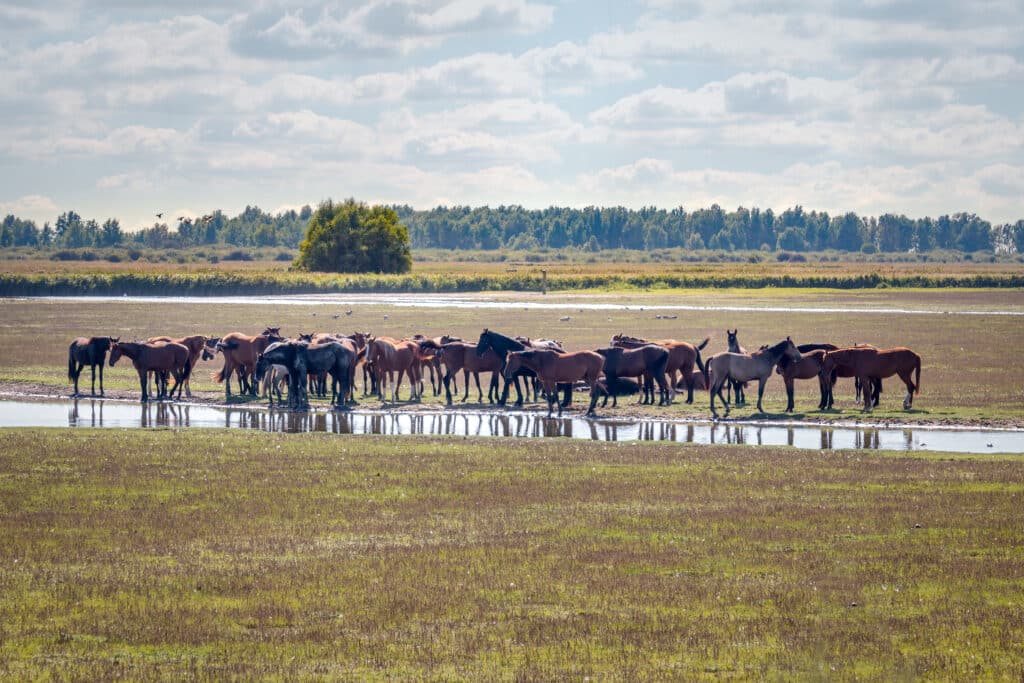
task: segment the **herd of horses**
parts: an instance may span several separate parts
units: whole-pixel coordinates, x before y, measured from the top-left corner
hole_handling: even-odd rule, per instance
[[[475,344],[454,336],[393,338],[366,333],[340,334],[318,333],[285,338],[277,327],[268,327],[256,336],[235,332],[216,338],[195,335],[181,338],[159,337],[130,342],[111,337],[76,338],[69,347],[68,376],[79,396],[79,376],[87,364],[92,372],[91,394],[95,395],[97,366],[102,397],[104,362],[114,366],[122,356],[130,359],[138,374],[143,401],[181,398],[182,389],[191,397],[189,381],[198,361],[223,356],[223,367],[211,377],[224,385],[226,399],[232,397],[231,382],[233,375],[242,394],[255,397],[260,386],[270,402],[293,409],[308,409],[310,394],[327,399],[330,378],[330,404],[339,408],[355,401],[357,371],[362,368],[363,396],[375,395],[382,401],[397,402],[403,378],[408,376],[411,402],[422,399],[427,374],[435,397],[444,392],[448,405],[453,402],[452,389],[458,392],[457,375],[463,373],[464,403],[469,397],[471,376],[475,381],[479,402],[483,402],[480,374],[491,373],[487,400],[505,406],[514,387],[517,407],[528,401],[547,400],[548,416],[571,403],[574,389],[585,387],[590,396],[588,416],[594,413],[598,399],[617,405],[617,396],[639,394],[644,404],[671,405],[680,389],[686,389],[686,403],[693,403],[694,389],[709,391],[711,415],[717,419],[716,398],[728,416],[731,406],[745,404],[745,386],[757,380],[757,408],[760,413],[765,386],[774,371],[782,377],[787,391],[787,412],[794,411],[794,381],[817,379],[820,393],[819,410],[832,409],[836,378],[854,378],[858,400],[866,413],[880,402],[883,379],[897,375],[908,389],[902,405],[908,411],[920,386],[920,356],[906,347],[882,349],[866,344],[843,347],[827,343],[797,345],[789,338],[748,353],[738,341],[738,330],[727,330],[728,350],[702,359],[709,337],[697,344],[673,339],[648,340],[623,334],[615,335],[606,348],[568,352],[558,340],[508,336],[485,328]],[[287,403],[281,387],[287,385]],[[499,393],[499,377],[505,381]]]

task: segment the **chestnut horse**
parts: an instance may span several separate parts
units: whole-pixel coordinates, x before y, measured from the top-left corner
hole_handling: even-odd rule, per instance
[[[579,380],[585,381],[590,389],[591,400],[586,415],[593,415],[598,395],[598,385],[604,364],[604,357],[594,351],[580,351],[568,353],[560,353],[550,350],[532,349],[523,351],[512,351],[507,354],[504,375],[507,381],[522,367],[528,368],[536,374],[541,383],[547,399],[550,417],[554,403],[558,402],[558,416],[562,415],[562,404],[558,401],[557,388],[559,384],[571,384]]]
[[[91,395],[95,395],[96,369],[99,365],[100,396],[104,396],[103,379],[103,366],[108,352],[113,344],[118,342],[120,338],[105,337],[75,338],[69,347],[68,358],[68,377],[74,384],[74,392],[72,396],[76,397],[80,395],[78,385],[79,377],[86,364],[90,366],[92,378]]]
[[[182,344],[189,349],[190,357],[189,359],[191,368],[194,369],[199,361],[212,359],[213,355],[207,347],[208,338],[201,335],[193,335],[180,338],[172,338],[168,336],[158,336],[149,338],[147,342],[170,342]],[[187,379],[185,379],[184,388],[186,396],[192,398],[190,387],[191,370]]]
[[[387,385],[393,381],[393,373],[398,372],[397,381],[393,383],[392,401],[398,401],[398,391],[404,374],[408,374],[410,381],[410,400],[420,400],[421,362],[427,355],[421,351],[417,342],[410,340],[396,340],[379,336],[371,342],[368,348],[369,362],[373,364],[378,386],[378,396],[381,401],[386,401]]]
[[[256,396],[257,382],[249,382],[248,377],[254,373],[258,356],[268,348],[271,343],[285,341],[280,335],[280,328],[267,327],[260,335],[250,336],[236,332],[230,333],[221,338],[216,347],[224,356],[224,367],[219,371],[212,374],[212,378],[216,383],[225,382],[226,398],[231,399],[230,383],[230,375],[237,370],[241,393]]]
[[[913,394],[920,391],[921,356],[904,346],[888,349],[861,346],[827,351],[821,372],[830,379],[834,372],[841,376],[853,376],[859,379],[863,388],[864,412],[870,412],[875,402],[874,381],[897,374],[905,384],[908,390],[903,402],[904,411],[912,408]],[[831,405],[831,384],[829,390],[829,405]]]
[[[180,399],[182,383],[191,374],[190,351],[184,345],[172,342],[115,342],[111,348],[109,363],[112,368],[123,355],[131,359],[139,376],[143,402],[149,401],[148,384],[148,374],[151,370],[156,373],[158,378],[158,391],[157,400],[174,397],[174,391],[178,389],[178,399]],[[167,374],[174,376],[175,383],[167,393]]]
[[[669,389],[666,377],[666,369],[670,353],[665,347],[651,344],[633,349],[627,349],[616,347],[597,349],[596,352],[605,358],[603,371],[610,385],[616,385],[616,380],[622,377],[642,377],[643,395],[641,404],[654,404],[654,383],[657,383],[659,391],[659,406],[669,404]],[[613,407],[617,405],[617,396],[611,391],[613,399]]]
[[[784,356],[795,362],[801,360],[801,355],[789,337],[778,343],[750,354],[740,354],[729,352],[722,352],[710,358],[707,365],[710,378],[710,407],[713,418],[718,418],[714,403],[716,394],[725,407],[727,417],[731,408],[722,395],[722,389],[726,381],[748,382],[756,378],[759,382],[757,408],[758,412],[763,413],[762,402],[764,387],[774,368]]]
[[[479,376],[483,372],[491,372],[488,396],[489,402],[493,403],[499,398],[498,379],[503,362],[492,349],[488,349],[482,356],[477,356],[475,344],[462,341],[453,341],[439,345],[433,340],[420,341],[421,349],[434,349],[434,358],[445,366],[445,372],[442,379],[444,385],[447,404],[451,405],[452,399],[451,382],[459,371],[463,371],[465,392],[462,402],[467,402],[470,388],[470,373],[474,376],[478,392],[478,402],[483,402],[483,396]]]
[[[636,348],[648,344],[654,344],[665,347],[670,353],[666,371],[670,379],[670,403],[675,400],[677,381],[677,373],[681,373],[686,383],[688,393],[686,403],[691,404],[693,400],[694,381],[693,376],[693,368],[696,363],[707,384],[707,372],[700,353],[709,342],[710,338],[705,338],[701,343],[696,345],[672,339],[659,340],[650,342],[646,340],[622,334],[618,334],[613,337],[610,345],[625,348]]]

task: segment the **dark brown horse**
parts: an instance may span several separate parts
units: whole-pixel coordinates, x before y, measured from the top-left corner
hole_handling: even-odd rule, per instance
[[[105,337],[75,338],[69,347],[68,364],[68,377],[74,384],[74,392],[72,396],[76,397],[80,395],[78,385],[80,374],[86,364],[90,366],[92,378],[91,395],[95,395],[96,367],[99,366],[100,396],[104,396],[103,377],[103,368],[107,353],[113,344],[118,342],[119,338]]]
[[[158,378],[158,393],[157,400],[174,397],[174,391],[178,389],[178,399],[181,399],[181,388],[183,381],[191,374],[190,355],[189,349],[181,344],[170,342],[115,342],[111,348],[109,363],[112,368],[122,355],[131,359],[139,377],[143,402],[149,401],[148,386],[148,372],[155,372]],[[173,376],[175,383],[167,393],[167,375]]]
[[[267,327],[261,335],[251,336],[236,332],[231,333],[221,338],[216,347],[224,356],[224,367],[216,373],[212,373],[212,378],[216,383],[225,382],[226,399],[231,397],[230,378],[232,373],[237,372],[240,386],[240,392],[256,396],[257,382],[249,382],[249,377],[254,373],[258,357],[270,344],[284,340],[280,335],[280,328],[271,328]]]
[[[408,374],[410,381],[410,400],[420,400],[420,377],[421,361],[427,355],[420,348],[417,342],[410,340],[396,340],[379,336],[369,344],[369,358],[377,378],[378,396],[381,401],[386,401],[387,385],[393,381],[392,401],[398,401],[398,390],[404,374]],[[392,380],[396,371],[398,374],[397,381]]]
[[[835,373],[841,376],[853,376],[859,379],[863,388],[864,412],[869,412],[875,403],[873,390],[869,390],[874,384],[874,380],[898,375],[908,388],[903,403],[904,410],[909,410],[912,406],[914,393],[919,393],[920,383],[921,360],[919,355],[910,349],[902,347],[887,349],[860,346],[827,351],[821,372],[829,379]],[[828,404],[832,404],[830,384],[830,394]]]
[[[474,344],[462,341],[454,341],[438,345],[433,339],[420,342],[421,348],[432,348],[438,361],[446,367],[442,380],[445,388],[446,402],[450,405],[452,401],[451,383],[460,370],[463,374],[465,392],[462,402],[467,402],[470,388],[470,374],[474,376],[478,392],[478,402],[484,401],[479,376],[483,372],[492,372],[487,400],[492,403],[500,398],[498,378],[503,362],[492,349],[488,349],[482,356],[476,354],[476,348]]]
[[[659,394],[659,405],[667,405],[669,401],[669,390],[666,371],[670,353],[665,347],[651,344],[633,349],[626,349],[619,347],[602,348],[595,351],[605,358],[603,370],[609,384],[615,387],[617,378],[630,377],[642,377],[643,396],[641,404],[654,404],[654,384],[657,383]],[[616,393],[612,391],[613,407],[617,405]]]
[[[804,352],[800,345],[801,357],[799,361],[790,361],[785,355],[777,365],[777,371],[782,377],[785,384],[787,395],[787,403],[786,412],[794,411],[794,384],[796,379],[804,380],[817,378],[819,380],[820,400],[818,410],[825,410],[831,386],[829,379],[821,373],[824,364],[825,350],[819,349]]]
[[[800,361],[801,355],[789,337],[770,347],[764,348],[751,354],[740,354],[725,352],[717,354],[708,360],[708,371],[710,378],[710,407],[713,418],[718,418],[714,403],[716,394],[726,408],[726,417],[731,408],[722,395],[722,389],[726,381],[746,382],[755,379],[759,381],[757,411],[763,413],[762,402],[764,387],[774,368],[782,357],[789,357],[791,361]]]
[[[526,367],[533,371],[540,380],[548,402],[550,417],[554,403],[558,403],[558,413],[561,417],[562,406],[558,399],[557,390],[558,384],[572,384],[578,380],[584,380],[590,389],[591,400],[586,415],[593,414],[598,395],[597,389],[604,364],[604,357],[594,351],[580,351],[568,353],[560,353],[550,350],[534,350],[508,352],[504,374],[508,380],[521,368]]]
[[[696,345],[672,339],[667,339],[648,342],[647,340],[622,334],[614,336],[611,341],[611,346],[617,346],[623,348],[636,348],[651,343],[665,347],[670,353],[666,371],[671,381],[670,402],[675,400],[677,381],[677,374],[682,374],[687,386],[687,398],[686,403],[692,403],[694,386],[693,369],[695,364],[707,381],[707,373],[700,352],[708,343],[710,338],[705,338],[701,343]]]

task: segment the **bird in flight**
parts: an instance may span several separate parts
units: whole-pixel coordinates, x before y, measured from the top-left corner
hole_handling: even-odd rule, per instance
[[[160,218],[162,218],[163,214],[164,213],[158,213],[154,215],[159,219]]]

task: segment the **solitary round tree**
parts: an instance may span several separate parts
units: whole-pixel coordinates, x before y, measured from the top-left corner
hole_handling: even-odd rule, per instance
[[[412,263],[407,227],[399,223],[398,215],[393,209],[382,206],[370,206],[352,199],[339,203],[328,200],[321,203],[311,218],[305,238],[299,246],[299,255],[294,265],[299,270],[326,272],[363,272],[400,273],[410,271]]]

